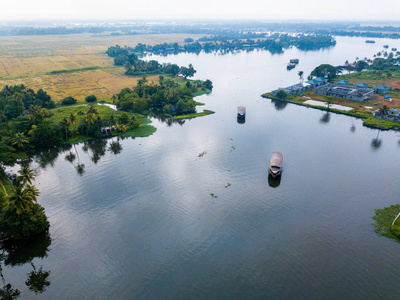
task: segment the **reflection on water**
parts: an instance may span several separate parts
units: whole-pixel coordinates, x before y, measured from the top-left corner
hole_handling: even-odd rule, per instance
[[[172,119],[171,116],[163,115],[165,114],[154,112],[154,111],[148,116],[151,118],[157,120],[162,123],[164,123],[169,127],[170,127],[174,124],[182,125],[185,124],[185,120],[183,119]]]
[[[279,187],[280,183],[281,183],[281,177],[283,176],[278,176],[274,178],[271,174],[268,174],[268,183],[270,187],[274,188]]]
[[[324,113],[320,119],[320,123],[322,124],[326,124],[329,123],[330,119],[330,117],[331,117],[329,112],[325,112],[327,113]]]
[[[278,111],[285,109],[286,105],[287,107],[288,102],[275,99],[272,99],[271,101],[274,105],[275,109]]]
[[[3,273],[3,266],[22,267],[25,265],[29,265],[32,267],[31,271],[27,274],[27,278],[25,284],[29,291],[39,294],[45,292],[50,285],[50,270],[43,270],[43,266],[38,267],[38,262],[34,263],[33,260],[42,259],[46,258],[52,241],[47,231],[29,239],[24,239],[16,241],[4,241],[0,248],[1,253],[0,258],[0,274],[3,286],[0,290],[1,299],[15,299],[20,295],[21,291],[8,282]]]
[[[246,119],[241,117],[240,119],[238,116],[237,121],[237,123],[242,124],[244,124],[246,121]]]

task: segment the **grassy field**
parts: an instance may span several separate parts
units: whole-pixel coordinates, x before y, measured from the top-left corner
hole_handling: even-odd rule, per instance
[[[64,106],[49,110],[53,115],[46,120],[51,124],[59,124],[64,118],[68,118],[72,112],[76,117],[75,128],[76,132],[80,121],[86,117],[85,114],[88,109],[89,105],[87,104],[76,104],[78,105]],[[151,121],[148,118],[138,114],[134,114],[138,119],[140,123],[140,128],[130,129],[125,132],[121,133],[116,133],[115,131],[112,135],[117,135],[127,137],[144,137],[153,134],[156,130],[155,126],[150,125]],[[97,110],[98,114],[103,120],[108,120],[113,114],[117,120],[121,114],[125,113],[120,111],[115,111],[107,106],[94,104],[95,109]],[[88,140],[92,137],[82,136],[77,133],[75,137],[70,137],[67,143],[77,143]],[[72,131],[74,126],[71,123],[68,128]],[[127,113],[130,117],[134,115],[131,113]]]
[[[113,59],[107,56],[105,52],[109,46],[121,45],[134,46],[138,43],[143,43],[152,45],[167,42],[178,42],[183,43],[184,39],[188,37],[198,38],[200,36],[181,34],[115,36],[84,34],[76,35],[48,36],[34,36],[0,37],[0,89],[7,85],[23,84],[36,91],[41,88],[49,93],[54,100],[58,101],[68,96],[71,96],[82,102],[86,96],[93,94],[100,99],[109,98],[114,94],[119,92],[122,88],[135,86],[137,78],[124,76],[125,68],[113,66]],[[158,76],[151,76],[148,80],[158,80]],[[50,73],[61,70],[65,71],[62,73]]]

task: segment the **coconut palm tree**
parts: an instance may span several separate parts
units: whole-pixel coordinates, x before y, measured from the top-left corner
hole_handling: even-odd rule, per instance
[[[303,71],[299,71],[298,73],[300,80],[301,83],[303,80],[303,76],[304,72]]]
[[[26,282],[25,280],[25,283],[29,289],[31,291],[35,292],[35,294],[43,293],[51,283],[48,279],[49,275],[50,275],[50,271],[43,271],[43,267],[42,266],[37,270],[33,263],[31,262],[33,269],[29,274],[28,272],[28,278]]]
[[[380,110],[381,115],[388,115],[388,113],[389,107],[387,105],[383,105],[379,110]]]
[[[19,216],[23,211],[28,211],[32,208],[33,204],[33,201],[35,201],[30,192],[22,186],[13,186],[11,195],[8,196],[8,203],[6,207],[7,210],[15,211]]]
[[[67,141],[68,137],[68,133],[69,125],[68,120],[66,117],[64,118],[59,122],[60,126],[64,131],[65,129],[65,136]]]
[[[75,114],[73,113],[72,112],[68,118],[68,124],[72,124],[73,125],[73,129],[72,134],[74,137],[75,129],[75,123],[77,119]]]
[[[28,109],[29,117],[32,121],[33,119],[33,124],[36,125],[36,118],[39,114],[40,116],[40,107],[35,105],[30,105],[30,107]]]
[[[28,144],[29,142],[28,138],[23,134],[25,133],[17,132],[14,136],[11,142],[12,142],[12,145],[14,145],[18,147],[19,148],[24,148],[25,144]]]
[[[26,185],[25,189],[30,196],[32,197],[32,201],[37,202],[37,198],[40,194],[39,189],[36,188],[35,185],[28,185],[30,184]]]
[[[18,172],[20,174],[16,179],[19,184],[23,186],[25,186],[27,183],[32,184],[32,181],[34,181],[36,176],[33,170],[25,166],[26,167],[21,168]]]
[[[87,115],[90,114],[98,114],[98,112],[94,106],[95,105],[90,105],[86,113]]]

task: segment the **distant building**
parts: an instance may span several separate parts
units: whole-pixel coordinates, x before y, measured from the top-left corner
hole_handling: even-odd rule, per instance
[[[376,88],[374,89],[377,94],[387,94],[389,89],[390,88],[383,85],[379,85],[381,86],[374,87]]]
[[[322,86],[315,88],[315,93],[318,94],[329,96],[346,99],[354,101],[363,101],[368,99],[372,97],[375,91],[366,87],[354,85],[352,86],[348,85],[341,81],[334,84],[326,84]]]
[[[337,85],[344,86],[349,86],[350,85],[348,81],[344,80],[341,80],[337,82]]]
[[[354,85],[354,86],[362,88],[368,88],[368,85],[365,83],[361,82]]]
[[[322,77],[317,77],[319,78],[316,78],[309,80],[304,83],[306,83],[310,85],[310,88],[314,88],[325,84],[329,81],[327,79]]]
[[[283,90],[289,95],[294,94],[299,94],[303,91],[310,89],[310,85],[306,83],[299,83],[288,87],[276,89],[277,90],[272,91],[272,95],[276,96],[276,93],[280,90],[282,89]]]

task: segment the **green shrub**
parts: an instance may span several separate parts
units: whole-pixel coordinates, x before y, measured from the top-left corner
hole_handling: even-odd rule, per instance
[[[86,97],[85,100],[85,101],[89,103],[91,102],[95,102],[97,99],[98,98],[94,95],[90,95]]]
[[[63,105],[71,105],[76,103],[77,101],[76,99],[70,96],[65,98],[61,101],[62,106]]]

